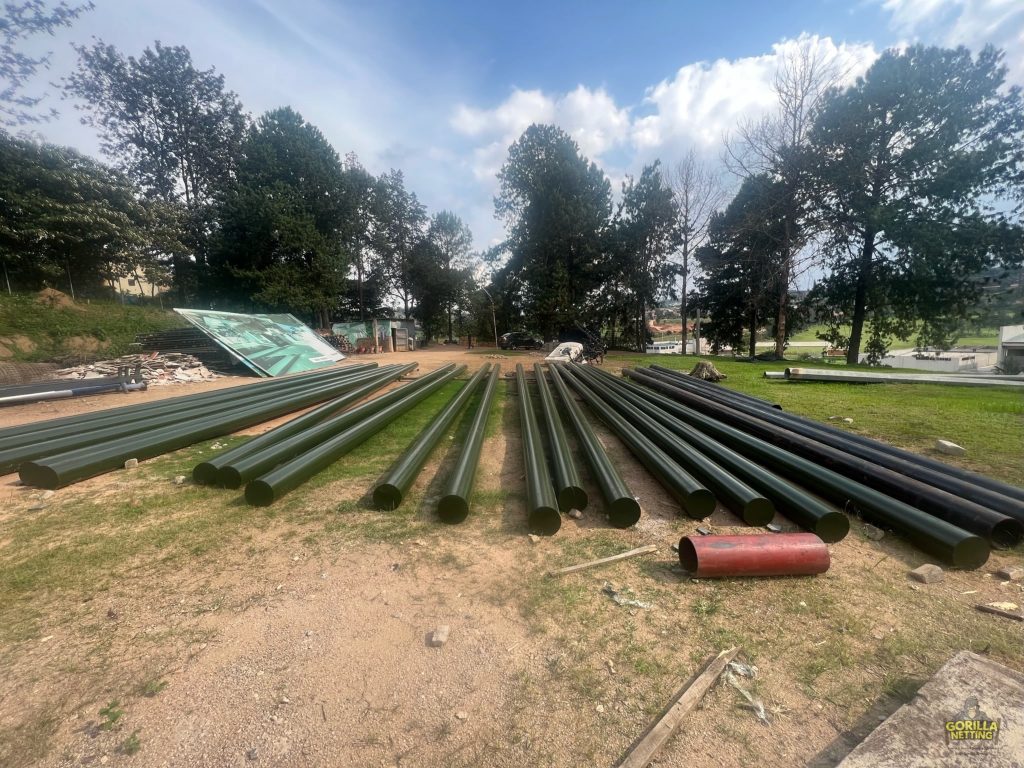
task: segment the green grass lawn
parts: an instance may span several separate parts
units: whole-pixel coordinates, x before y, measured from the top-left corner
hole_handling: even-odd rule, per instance
[[[991,329],[985,328],[979,335],[965,335],[958,337],[956,344],[960,346],[996,346],[998,342],[998,329]],[[825,332],[827,328],[823,325],[814,325],[794,333],[790,338],[790,342],[814,342],[821,341],[816,334]],[[889,340],[890,346],[894,348],[907,347],[913,347],[916,342],[914,336],[904,342],[890,335]]]
[[[976,389],[932,384],[862,384],[815,382],[794,382],[764,379],[764,371],[784,371],[788,363],[742,362],[720,357],[703,357],[729,376],[722,385],[780,404],[786,411],[824,421],[832,415],[853,418],[850,426],[839,422],[838,426],[1017,484],[1024,482],[1024,396],[1019,389],[1003,388]],[[606,358],[606,368],[617,369],[622,367],[656,365],[689,371],[699,358],[669,355],[653,356],[614,353]],[[933,447],[936,439],[950,440],[967,448],[967,455],[958,459],[935,454]]]

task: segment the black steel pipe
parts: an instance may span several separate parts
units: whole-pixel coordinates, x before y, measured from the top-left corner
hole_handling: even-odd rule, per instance
[[[781,405],[764,399],[731,389],[720,384],[711,382],[679,371],[655,364],[651,364],[648,369],[700,388],[710,397],[718,397],[735,401],[739,401],[761,409],[768,408],[775,410],[782,410]]]
[[[240,445],[211,457],[193,467],[192,477],[196,483],[208,485],[218,484],[220,469],[243,457],[253,454],[285,438],[298,433],[323,421],[366,397],[382,387],[415,369],[416,363],[388,366],[351,377],[347,380],[353,387],[344,394],[282,425],[250,439]]]
[[[689,442],[739,479],[766,495],[789,519],[830,543],[843,539],[849,532],[849,520],[844,514],[775,473],[768,470],[690,425],[667,413],[632,390],[635,385],[601,371],[610,386],[615,385],[621,397],[660,423],[663,429],[668,429]]]
[[[963,498],[893,470],[883,464],[877,464],[841,449],[798,433],[775,422],[774,415],[762,409],[755,412],[741,411],[732,406],[723,406],[700,395],[666,383],[663,393],[707,415],[803,457],[907,503],[968,531],[984,536],[995,545],[1003,548],[1016,546],[1024,536],[1024,528],[1019,520],[982,505],[969,498]]]
[[[23,463],[18,467],[21,480],[27,485],[53,489],[121,467],[130,457],[142,460],[242,429],[324,401],[341,393],[349,383],[344,379],[331,383],[283,393],[277,398],[261,402],[256,406],[226,409],[209,416],[190,420],[185,423],[124,437]]]
[[[452,398],[424,428],[413,442],[396,460],[382,479],[373,490],[373,501],[378,508],[391,511],[399,506],[429,456],[484,380],[491,366],[487,364],[480,368],[456,396]]]
[[[700,481],[707,486],[749,525],[760,526],[768,524],[775,517],[775,505],[764,495],[703,454],[697,446],[678,431],[665,429],[656,419],[626,399],[620,391],[616,391],[605,383],[601,375],[590,368],[581,366],[573,370],[589,378],[591,385],[599,395],[625,419],[639,430]]]
[[[402,388],[404,396],[382,409],[375,412],[342,432],[338,433],[247,484],[245,490],[245,498],[248,503],[258,506],[266,506],[301,484],[377,433],[394,420],[420,403],[466,369],[464,365],[451,371],[449,366],[441,370],[445,372],[419,387],[410,389],[410,384]]]
[[[588,406],[617,436],[637,459],[679,503],[685,513],[695,519],[702,519],[714,512],[716,500],[712,492],[675,462],[669,455],[622,417],[595,392],[589,382],[580,376],[576,366],[566,366],[565,370],[569,383],[581,396]]]
[[[544,367],[539,363],[534,363],[534,375],[536,380],[552,458],[552,472],[557,499],[560,511],[566,512],[572,509],[584,510],[589,502],[576,468],[560,416],[555,407],[555,403],[544,373]]]
[[[638,522],[641,516],[641,508],[633,494],[612,463],[594,431],[571,394],[562,378],[557,364],[550,366],[552,381],[576,434],[592,475],[600,489],[605,502],[605,510],[610,524],[618,528],[627,528]]]
[[[225,488],[238,489],[247,482],[262,475],[277,466],[309,450],[414,392],[445,376],[455,368],[454,364],[450,363],[441,368],[351,409],[324,420],[313,426],[265,446],[259,450],[234,459],[222,465],[218,471],[217,482]]]
[[[468,517],[470,500],[474,480],[480,457],[487,422],[500,374],[500,366],[496,365],[492,370],[463,445],[443,491],[437,507],[439,518],[445,523],[460,523]]]
[[[535,533],[551,535],[557,532],[562,524],[557,500],[531,398],[527,384],[524,367],[517,363],[516,370],[517,391],[519,397],[521,428],[527,496],[528,527]]]
[[[682,405],[648,387],[637,387],[648,400],[750,458],[754,458],[842,507],[853,506],[873,520],[878,521],[907,536],[914,545],[947,563],[962,568],[977,568],[985,563],[989,554],[989,545],[985,539],[935,517],[830,470]],[[644,372],[626,369],[624,374],[644,384],[671,386]]]

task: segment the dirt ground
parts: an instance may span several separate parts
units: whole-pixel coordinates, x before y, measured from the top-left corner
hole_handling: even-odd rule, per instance
[[[679,567],[672,545],[696,527],[613,437],[597,431],[644,509],[640,524],[626,531],[610,528],[601,516],[599,491],[587,480],[591,504],[580,519],[565,517],[560,533],[535,543],[526,535],[517,397],[501,392],[488,430],[469,520],[457,527],[439,524],[432,508],[454,452],[442,449],[428,461],[402,511],[382,514],[366,502],[372,483],[409,440],[378,435],[337,474],[328,473],[268,510],[248,508],[232,492],[172,484],[211,443],[61,489],[47,501],[9,476],[0,478],[0,571],[16,599],[8,606],[0,658],[0,766],[589,766],[614,764],[706,656],[737,644],[760,673],[742,684],[765,706],[770,725],[761,724],[735,688],[717,684],[654,764],[662,767],[831,766],[921,685],[955,651],[966,647],[1021,670],[1024,660],[1020,624],[974,612],[974,603],[1024,599],[1024,587],[993,577],[994,569],[1024,561],[1020,552],[997,553],[977,572],[949,572],[941,584],[918,585],[905,574],[928,559],[894,535],[870,542],[858,520],[846,540],[830,546],[832,568],[817,579],[693,581]],[[0,426],[234,385],[239,379],[19,407],[0,411]],[[541,356],[442,348],[368,357],[381,363],[417,359],[421,374],[451,361],[469,365],[531,363]],[[649,543],[659,545],[657,554],[557,579],[544,578],[547,570]],[[651,607],[618,606],[601,591],[606,580]],[[720,508],[710,520],[716,532],[745,531],[730,513]],[[17,584],[37,577],[33,569],[44,569],[55,585],[20,595]],[[68,573],[63,556],[80,549],[85,580]],[[446,624],[450,637],[441,649],[429,646],[430,632]],[[32,546],[26,525],[35,525],[48,539]]]

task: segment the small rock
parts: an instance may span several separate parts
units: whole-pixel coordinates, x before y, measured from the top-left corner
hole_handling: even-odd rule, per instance
[[[842,419],[843,423],[849,424],[853,424],[853,419],[848,417],[846,417]]]
[[[881,540],[885,535],[884,531],[871,524],[865,524],[864,529],[864,534],[868,539],[876,541]]]
[[[439,648],[443,646],[447,642],[450,629],[448,625],[442,625],[433,631],[430,636],[428,642],[429,646]]]
[[[961,456],[966,454],[966,450],[962,447],[950,441],[940,439],[935,442],[935,449],[941,453],[953,456]]]
[[[305,636],[307,637],[311,637],[313,634],[312,630],[306,630],[305,632]]]
[[[598,713],[602,713],[606,710],[602,704],[598,704],[595,709]]]
[[[257,761],[259,758],[259,751],[255,748],[250,748],[246,753],[246,759],[250,761]]]
[[[999,577],[1009,581],[1019,581],[1024,579],[1024,568],[1016,566],[1007,566],[997,571],[996,574]]]
[[[837,415],[833,415],[828,417],[829,422],[830,421],[836,421],[841,419],[841,417]]]
[[[108,763],[109,761],[109,756],[105,755],[104,755],[99,759],[100,764],[104,765]]]
[[[45,510],[47,505],[41,502],[38,502],[28,508],[28,511],[40,511]]]
[[[944,578],[944,573],[941,567],[933,564],[925,564],[909,572],[909,575],[917,581],[927,584],[941,582]]]
[[[583,515],[581,511],[576,509],[571,509],[568,513],[568,517],[575,519],[581,519]]]
[[[124,465],[124,469],[129,470],[127,469],[132,469],[137,468],[139,463],[137,458],[132,458],[125,461]]]
[[[455,715],[457,719],[462,720],[466,720],[468,717],[468,713],[464,711],[458,711]]]
[[[186,475],[179,475],[174,477],[173,481],[175,485],[179,486],[184,484],[186,480]]]
[[[529,540],[534,544],[538,544],[541,540],[541,537],[535,534],[530,533],[528,536]]]
[[[283,722],[281,718],[275,715],[271,715],[270,720],[272,723],[279,724]]]
[[[696,530],[700,535],[705,536],[712,534],[712,529],[702,526],[698,526]]]
[[[44,500],[52,498],[55,494],[55,490],[47,490],[42,493],[40,498]]]
[[[280,700],[281,705],[282,704],[291,704],[290,699],[286,696],[282,696]]]
[[[774,523],[770,523],[766,525],[767,530],[774,532],[780,532],[783,530],[781,525]]]

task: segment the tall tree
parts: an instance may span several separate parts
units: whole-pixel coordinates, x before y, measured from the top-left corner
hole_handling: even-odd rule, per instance
[[[98,129],[102,151],[132,178],[147,195],[184,208],[182,239],[191,251],[171,254],[179,300],[187,302],[190,291],[200,287],[211,223],[209,214],[214,197],[233,179],[248,120],[236,95],[224,88],[224,78],[213,69],[201,70],[194,67],[189,50],[181,46],[165,46],[157,42],[138,57],[125,56],[112,46],[99,41],[90,46],[76,46],[79,58],[75,72],[66,79],[66,93],[82,101],[83,122]]]
[[[58,114],[54,107],[41,114],[37,109],[46,95],[29,95],[23,92],[25,87],[40,71],[49,68],[52,52],[37,56],[30,55],[19,49],[27,39],[44,34],[53,35],[57,29],[68,26],[84,12],[94,8],[93,2],[71,6],[62,1],[51,7],[41,0],[26,0],[22,2],[6,2],[0,10],[0,126],[10,127],[50,120]]]
[[[500,187],[495,202],[496,215],[504,221],[508,232],[509,272],[520,280],[525,310],[538,330],[547,338],[554,336],[561,327],[572,327],[584,318],[585,299],[599,284],[612,205],[610,183],[598,166],[584,157],[575,142],[557,126],[533,124],[529,127],[509,149],[508,157],[498,176]]]
[[[811,137],[818,205],[829,230],[828,250],[835,270],[824,288],[847,312],[851,323],[847,359],[851,364],[859,360],[866,319],[882,322],[940,322],[942,316],[976,300],[981,287],[977,276],[991,264],[1020,262],[1019,234],[989,202],[1005,194],[1023,165],[1024,115],[1020,87],[1006,87],[1002,54],[988,46],[975,57],[967,50],[914,46],[902,51],[887,50],[850,89],[834,93],[818,114]]]
[[[350,152],[344,157],[343,166],[345,182],[339,204],[342,214],[340,232],[344,249],[356,279],[354,303],[358,311],[360,320],[366,321],[368,312],[375,313],[381,300],[386,281],[382,264],[373,247],[378,223],[375,218],[377,185],[375,179],[363,166],[355,153]]]
[[[420,203],[415,194],[405,188],[404,177],[400,170],[393,170],[378,177],[374,197],[375,219],[374,248],[381,259],[391,295],[401,302],[405,319],[409,319],[414,293],[411,273],[414,247],[423,237],[427,216],[425,207]]]

